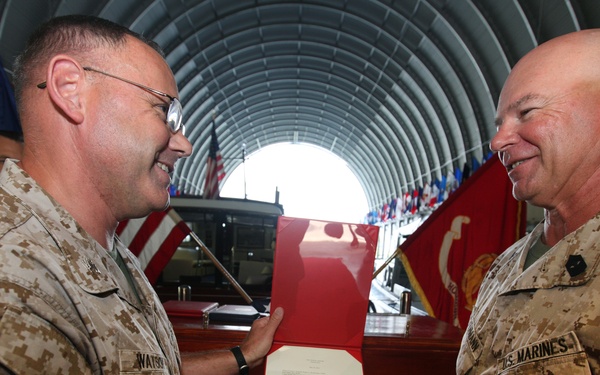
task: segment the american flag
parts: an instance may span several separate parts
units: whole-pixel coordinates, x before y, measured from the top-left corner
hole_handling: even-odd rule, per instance
[[[127,220],[120,222],[116,232],[120,239],[139,260],[145,274],[151,283],[154,284],[182,241],[191,231],[187,225],[177,213],[170,206],[166,211],[154,212],[148,216],[143,218]]]
[[[215,199],[219,197],[219,183],[224,179],[225,175],[224,164],[220,151],[215,128],[214,121],[212,122],[211,140],[207,162],[207,170],[203,196],[204,199]]]

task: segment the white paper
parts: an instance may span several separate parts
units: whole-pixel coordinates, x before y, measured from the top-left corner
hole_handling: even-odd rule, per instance
[[[358,360],[345,350],[295,346],[284,346],[272,353],[267,357],[266,370],[266,375],[363,375],[362,365]]]

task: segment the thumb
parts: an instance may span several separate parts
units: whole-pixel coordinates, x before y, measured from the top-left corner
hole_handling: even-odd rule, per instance
[[[257,325],[257,329],[260,329],[264,334],[273,336],[278,327],[283,319],[283,308],[279,307],[268,317],[259,319],[253,322],[253,326]]]
[[[275,311],[271,315],[268,324],[275,331],[280,324],[283,319],[284,311],[282,307],[279,307],[275,309]]]

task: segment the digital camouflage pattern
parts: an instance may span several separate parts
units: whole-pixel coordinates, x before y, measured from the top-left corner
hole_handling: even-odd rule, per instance
[[[18,374],[178,374],[180,370],[180,357],[172,327],[159,300],[140,269],[136,258],[116,239],[116,246],[132,275],[139,299],[131,289],[125,277],[107,251],[86,233],[64,209],[49,196],[18,166],[9,161],[0,175],[0,373],[11,372]]]
[[[526,270],[522,271],[528,249],[534,244],[541,235],[543,227],[540,223],[531,234],[520,240],[499,256],[490,269],[483,283],[467,329],[463,339],[457,363],[457,374],[566,374],[570,375],[589,374],[600,374],[600,281],[598,277],[600,256],[600,214],[564,238]]]

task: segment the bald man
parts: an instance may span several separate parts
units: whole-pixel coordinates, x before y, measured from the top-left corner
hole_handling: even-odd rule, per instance
[[[463,340],[457,363],[457,374],[600,374],[600,227],[600,30],[586,30],[562,36],[540,45],[518,62],[508,77],[499,100],[496,119],[497,133],[491,142],[491,149],[498,153],[513,184],[513,193],[516,198],[544,209],[544,220],[529,234],[500,255],[488,272],[482,286]]]

